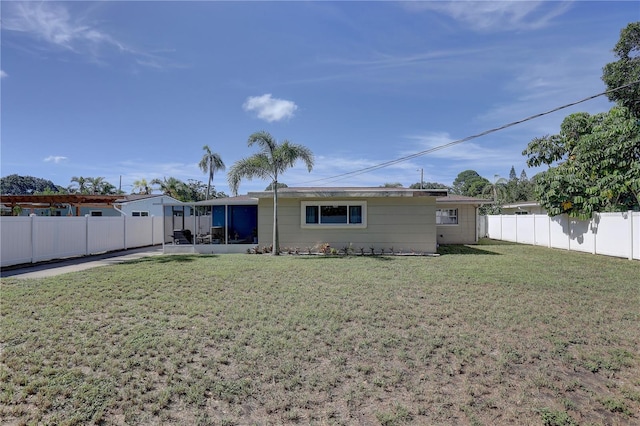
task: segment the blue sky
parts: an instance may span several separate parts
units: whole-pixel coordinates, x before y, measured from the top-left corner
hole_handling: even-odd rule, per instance
[[[290,186],[376,186],[395,181],[407,186],[419,181],[422,168],[425,181],[451,184],[458,173],[471,168],[492,181],[497,174],[506,178],[512,165],[532,176],[540,169],[528,169],[521,152],[532,138],[558,132],[562,119],[573,111],[603,112],[613,105],[604,97],[464,143],[368,173],[335,177],[441,145],[605,91],[601,78],[602,67],[615,59],[611,51],[623,27],[640,19],[639,1],[419,2],[5,2],[1,2],[1,174],[29,175],[48,179],[67,187],[72,176],[99,176],[130,193],[134,179],[169,178],[208,180],[197,166],[206,143],[228,166],[256,151],[245,144],[250,133],[265,129],[280,141],[285,139],[309,147],[315,155],[315,167],[310,174],[301,164],[285,173],[280,180]],[[269,181],[242,181],[240,193],[265,189]],[[215,188],[230,193],[224,171],[214,177]]]

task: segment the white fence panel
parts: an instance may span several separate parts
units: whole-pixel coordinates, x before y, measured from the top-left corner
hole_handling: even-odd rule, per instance
[[[596,244],[596,252],[600,254],[623,257],[628,257],[631,249],[631,237],[630,226],[627,220],[630,219],[628,212],[622,213],[603,213],[599,214],[596,220],[597,231]]]
[[[517,239],[519,243],[529,244],[533,245],[535,242],[535,217],[532,215],[513,215],[516,217],[517,225]]]
[[[33,218],[33,262],[84,255],[86,248],[86,238],[87,234],[86,221],[85,217],[44,217],[34,216]]]
[[[152,245],[153,231],[153,217],[124,217],[125,221],[126,248],[142,247],[145,246]]]
[[[569,229],[568,220],[567,216],[563,215],[561,216],[555,216],[550,218],[549,231],[549,235],[551,247],[565,249],[570,249],[569,240]]]
[[[513,242],[517,242],[517,219],[515,215],[502,215],[502,240]]]
[[[549,216],[545,215],[533,215],[534,219],[535,233],[534,231],[536,245],[545,246],[550,247],[550,220]]]
[[[592,231],[592,226],[593,220],[585,221],[574,219],[568,219],[569,227],[569,240],[570,250],[592,253],[595,253],[595,235]]]
[[[505,216],[499,215],[488,215],[487,218],[487,237],[492,238],[498,240],[502,240],[502,218]]]
[[[89,238],[87,245],[87,254],[91,254],[122,249],[125,247],[124,232],[124,217],[87,217],[87,226]]]
[[[32,261],[32,217],[1,217],[0,222],[0,236],[1,240],[0,247],[0,266],[5,266],[24,263],[28,263]]]

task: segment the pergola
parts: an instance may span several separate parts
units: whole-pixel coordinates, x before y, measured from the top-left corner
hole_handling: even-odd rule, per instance
[[[122,200],[123,195],[96,195],[74,194],[57,194],[55,195],[0,195],[0,203],[8,207],[12,210],[15,206],[19,206],[24,209],[46,208],[66,206],[70,206],[73,210],[76,216],[80,216],[80,207],[113,207],[117,200]]]

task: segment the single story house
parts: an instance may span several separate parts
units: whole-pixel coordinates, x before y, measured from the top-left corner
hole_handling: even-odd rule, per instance
[[[147,217],[152,216],[159,217],[164,216],[168,213],[168,209],[165,213],[165,204],[181,204],[180,201],[168,195],[160,194],[131,194],[129,195],[121,196],[115,203],[115,208],[120,211],[123,215],[131,217]],[[176,211],[181,211],[180,209],[176,209]]]
[[[524,202],[518,202],[514,203],[506,204],[502,206],[502,214],[507,215],[513,215],[540,214],[544,215],[548,213],[546,211],[537,201],[526,201]]]
[[[2,195],[0,199],[3,205],[13,211],[16,206],[20,207],[21,211],[20,215],[27,216],[33,214],[39,216],[120,216],[121,213],[114,209],[114,203],[123,196],[119,195],[97,195],[75,194],[50,194],[48,195]]]
[[[477,199],[479,198],[457,195],[448,195],[445,197],[439,197],[436,201],[436,218],[437,240],[438,244],[472,244],[477,243],[479,238],[478,209],[484,204],[493,202],[491,200]]]

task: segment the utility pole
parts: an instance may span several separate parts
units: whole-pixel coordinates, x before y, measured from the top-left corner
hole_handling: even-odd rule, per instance
[[[421,173],[420,184],[420,189],[424,189],[424,185],[423,182],[424,184],[423,172],[423,168],[420,169]]]

